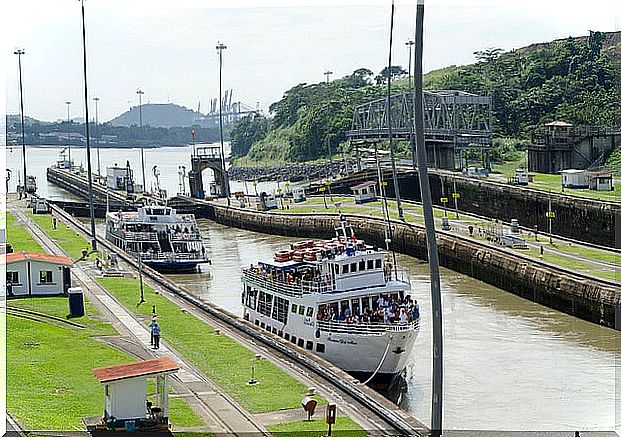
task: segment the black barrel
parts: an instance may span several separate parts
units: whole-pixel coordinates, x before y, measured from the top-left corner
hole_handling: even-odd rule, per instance
[[[68,290],[69,302],[70,317],[80,317],[84,316],[84,311],[83,292],[81,288],[71,288]]]

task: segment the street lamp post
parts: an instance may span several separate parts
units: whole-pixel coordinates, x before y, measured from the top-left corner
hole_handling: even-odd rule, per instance
[[[139,126],[140,140],[142,140],[142,95],[145,93],[139,88],[136,93],[138,94],[139,98]],[[143,193],[146,192],[146,183],[145,168],[144,153],[144,149],[142,144],[140,144],[141,161],[141,165],[143,185]]]
[[[415,88],[414,109],[414,122],[416,141],[416,151],[426,236],[430,276],[432,315],[433,351],[432,396],[431,428],[433,436],[439,436],[442,432],[443,369],[443,350],[441,293],[438,255],[430,187],[427,166],[427,160],[424,135],[423,112],[423,80],[422,69],[424,0],[417,0],[414,71],[414,84]]]
[[[218,51],[219,59],[219,127],[221,151],[222,182],[223,186],[223,192],[227,200],[227,205],[230,206],[230,198],[228,180],[228,175],[226,170],[224,154],[223,135],[222,101],[222,53],[227,47],[227,46],[219,42],[215,49]]]
[[[69,167],[71,171],[72,165],[71,155],[70,124],[69,126],[70,120],[70,108],[71,102],[69,101],[64,102],[67,106],[67,138],[69,166]]]
[[[98,177],[101,178],[100,158],[100,154],[99,139],[100,135],[98,119],[98,105],[100,98],[98,97],[94,97],[93,99],[95,102],[95,114],[96,136],[96,141],[97,157]]]
[[[24,186],[24,195],[26,192],[27,169],[26,158],[25,135],[25,131],[23,95],[22,68],[21,70],[21,55],[25,54],[25,51],[22,49],[17,49],[14,54],[18,55],[19,82],[20,98],[21,129],[22,143],[23,174]],[[8,191],[8,181],[7,183],[7,193]]]
[[[415,41],[409,40],[405,43],[408,48],[408,88],[411,100],[412,105],[411,106],[413,111],[414,103],[414,96],[412,86],[412,47]],[[414,152],[415,145],[414,142],[414,128],[413,117],[412,115],[410,126],[410,145],[412,150],[412,154],[413,166],[416,162],[416,155]]]
[[[92,248],[93,252],[97,250],[97,243],[95,227],[95,218],[93,198],[92,173],[90,140],[89,123],[88,99],[87,76],[87,65],[86,42],[85,17],[84,0],[81,0],[82,31],[83,53],[84,94],[85,114],[85,125],[87,161],[88,194],[88,198],[90,213]]]

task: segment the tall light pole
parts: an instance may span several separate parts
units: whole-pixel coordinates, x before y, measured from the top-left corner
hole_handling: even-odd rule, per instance
[[[408,90],[410,95],[411,101],[411,106],[413,111],[414,102],[414,98],[412,86],[412,47],[414,44],[414,40],[409,40],[405,43],[408,48]],[[416,157],[414,151],[415,146],[414,141],[414,118],[412,115],[410,126],[410,144],[412,151],[412,155],[413,165],[415,165]]]
[[[329,70],[326,70],[324,73],[324,74],[326,77],[326,83],[329,84],[330,82],[330,75],[334,73],[333,72]]]
[[[100,154],[99,139],[100,135],[98,119],[98,104],[101,98],[97,97],[92,98],[95,102],[95,123],[97,132],[96,133],[96,141],[97,157],[97,161],[98,175],[100,179],[101,177],[100,158]]]
[[[219,42],[215,49],[218,51],[219,59],[219,122],[221,158],[222,176],[223,192],[227,200],[227,205],[230,206],[230,197],[228,181],[228,176],[225,165],[224,151],[223,138],[223,129],[222,106],[222,53],[227,47],[227,46]]]
[[[416,19],[414,74],[415,97],[414,102],[414,122],[416,138],[416,152],[418,163],[419,180],[422,200],[429,264],[431,292],[433,343],[432,407],[431,422],[432,436],[440,436],[442,432],[443,369],[443,351],[441,293],[438,255],[430,187],[427,166],[427,159],[424,135],[423,106],[423,80],[422,69],[424,0],[417,0]]]
[[[142,95],[145,93],[139,88],[136,93],[138,94],[139,100],[139,135],[141,141],[142,139]],[[144,153],[144,149],[142,144],[140,144],[141,162],[142,175],[143,185],[143,193],[146,192],[146,183],[145,168]]]
[[[401,203],[400,193],[396,168],[394,148],[392,132],[391,101],[392,65],[392,44],[394,20],[394,0],[393,0],[391,10],[390,40],[389,41],[388,72],[387,99],[387,110],[386,112],[387,116],[388,134],[391,163],[391,167],[393,175],[393,182],[398,212],[398,216],[400,220],[404,219]]]
[[[18,49],[14,52],[18,57],[19,80],[20,102],[21,125],[22,147],[23,170],[24,190],[23,189],[25,195],[26,193],[27,167],[26,162],[25,131],[24,113],[23,94],[22,71],[21,66],[21,55],[25,54],[25,51],[22,49]],[[7,193],[8,191],[8,179],[7,181]]]
[[[70,108],[71,102],[69,101],[64,102],[67,106],[67,137],[68,153],[69,165],[70,171],[72,167],[71,153],[70,132],[70,125],[69,127],[70,119]]]
[[[97,243],[95,227],[95,218],[93,198],[92,173],[90,141],[89,122],[88,99],[87,76],[87,65],[86,42],[85,17],[84,0],[81,0],[82,31],[83,53],[84,94],[85,114],[85,123],[87,162],[88,192],[88,197],[90,213],[92,248],[93,252],[97,250]]]

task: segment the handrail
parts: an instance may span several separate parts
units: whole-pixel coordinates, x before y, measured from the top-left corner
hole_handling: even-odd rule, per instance
[[[334,282],[325,280],[317,281],[302,281],[289,283],[269,278],[267,274],[258,274],[249,268],[242,270],[242,280],[248,283],[265,289],[277,291],[284,294],[299,297],[303,294],[318,293],[326,293],[334,291]]]
[[[387,324],[382,322],[378,323],[348,323],[344,321],[327,321],[317,320],[317,328],[331,332],[355,334],[380,335],[386,332],[400,332],[419,329],[420,323],[420,318],[411,322],[403,323],[389,323]]]

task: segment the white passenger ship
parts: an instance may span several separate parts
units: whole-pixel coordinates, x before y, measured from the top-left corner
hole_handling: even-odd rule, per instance
[[[135,257],[139,256],[145,264],[159,271],[186,272],[195,270],[198,264],[208,262],[202,242],[202,238],[194,216],[190,214],[177,214],[175,209],[165,206],[143,206],[136,212],[107,212],[106,217],[106,239]]]
[[[302,242],[291,245],[291,250],[276,253],[273,262],[262,262],[243,270],[242,279],[244,286],[242,297],[245,319],[324,358],[362,381],[370,380],[375,386],[390,386],[404,370],[419,330],[419,308],[408,294],[410,285],[406,275],[396,270],[386,258],[386,252],[357,240],[352,229],[342,218],[335,239],[318,242]]]

